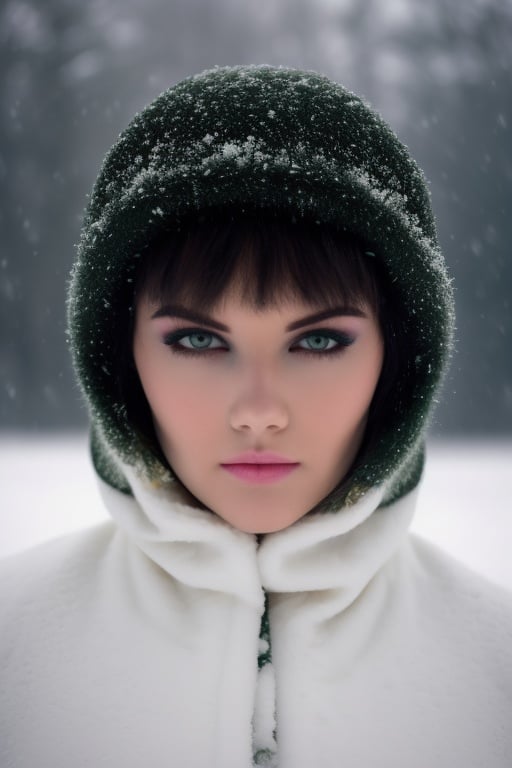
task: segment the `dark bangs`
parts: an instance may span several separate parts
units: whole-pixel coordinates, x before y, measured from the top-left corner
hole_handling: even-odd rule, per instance
[[[363,245],[353,237],[334,228],[302,220],[295,222],[261,214],[211,218],[201,221],[197,219],[169,233],[151,246],[150,251],[143,259],[136,284],[137,296],[146,295],[152,303],[163,305],[177,303],[211,312],[230,288],[240,294],[244,305],[255,310],[275,307],[287,299],[302,301],[313,306],[354,306],[358,308],[368,307],[379,316],[379,292],[374,270],[369,264],[373,257],[364,253]]]

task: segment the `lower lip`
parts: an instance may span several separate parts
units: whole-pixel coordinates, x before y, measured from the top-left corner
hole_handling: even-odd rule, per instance
[[[298,464],[256,464],[240,464],[220,465],[225,469],[238,478],[247,482],[261,484],[274,482],[283,478],[288,475],[300,465]]]

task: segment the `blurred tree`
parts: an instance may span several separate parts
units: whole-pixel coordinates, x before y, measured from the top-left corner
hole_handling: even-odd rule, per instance
[[[1,209],[2,238],[1,245],[0,375],[3,386],[0,414],[5,426],[61,426],[78,415],[77,394],[72,384],[64,334],[65,312],[65,290],[69,268],[69,250],[77,239],[79,223],[76,201],[83,193],[82,167],[74,129],[80,117],[80,107],[73,85],[66,77],[68,64],[85,49],[89,28],[85,21],[84,6],[69,0],[55,0],[42,8],[36,3],[10,2],[3,7],[0,20],[1,52],[0,144],[3,182]]]
[[[499,0],[431,0],[258,0],[146,0],[143,8],[138,0],[91,0],[83,5],[72,0],[7,0],[0,10],[0,177],[2,181],[0,263],[0,424],[5,427],[43,428],[84,425],[86,419],[72,375],[65,340],[65,291],[86,198],[104,154],[134,113],[179,79],[216,64],[266,63],[315,69],[333,77],[368,99],[394,127],[430,178],[441,241],[457,284],[458,351],[435,426],[436,432],[512,431],[512,402],[510,285],[512,264],[506,246],[512,236],[512,220],[508,213],[512,175],[510,73],[512,54],[512,3]]]
[[[510,128],[512,117],[511,82],[512,56],[512,3],[470,1],[464,8],[447,0],[439,0],[434,4],[408,3],[407,23],[389,36],[407,65],[400,91],[408,109],[401,126],[407,142],[431,180],[433,204],[437,216],[440,236],[455,282],[458,323],[457,352],[437,418],[438,430],[452,433],[492,431],[496,433],[512,431],[512,356],[508,351],[512,334],[512,315],[510,309],[510,288],[512,284],[512,265],[508,244],[512,236],[512,223],[509,212],[512,193],[512,146]]]

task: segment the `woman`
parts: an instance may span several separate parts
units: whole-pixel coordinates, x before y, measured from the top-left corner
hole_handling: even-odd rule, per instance
[[[174,766],[238,768],[252,764],[295,768],[340,766],[442,768],[508,765],[512,751],[509,723],[512,697],[511,598],[408,532],[423,467],[425,430],[451,351],[453,323],[453,293],[439,248],[424,177],[389,127],[357,97],[319,74],[264,66],[214,69],[175,85],[135,118],[106,157],[89,203],[70,291],[69,326],[75,365],[92,418],[92,458],[112,521],[5,560],[1,574],[3,614],[1,764],[17,766]]]

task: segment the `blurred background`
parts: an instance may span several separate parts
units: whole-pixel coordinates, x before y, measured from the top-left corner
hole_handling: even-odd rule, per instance
[[[83,434],[88,418],[71,370],[65,335],[65,294],[86,199],[106,151],[136,112],[179,79],[215,65],[264,63],[314,69],[336,79],[368,100],[390,123],[422,167],[430,183],[440,240],[456,287],[457,351],[431,431],[432,439],[499,444],[512,469],[512,355],[511,351],[512,227],[512,0],[319,0],[87,0],[1,0],[0,17],[0,439],[13,446],[13,432],[27,440],[58,434]],[[508,483],[504,503],[512,510]],[[7,477],[5,460],[0,469]]]
[[[87,0],[3,0],[0,13],[0,176],[1,180],[0,237],[0,425],[5,428],[35,431],[85,427],[86,416],[74,384],[65,337],[65,291],[86,200],[105,153],[134,114],[176,81],[214,65],[266,63],[316,69],[339,81],[368,100],[390,122],[424,170],[430,182],[440,239],[457,288],[458,349],[432,431],[441,435],[512,434],[512,259],[509,252],[512,241],[512,6],[511,0],[298,0]]]

